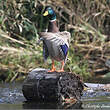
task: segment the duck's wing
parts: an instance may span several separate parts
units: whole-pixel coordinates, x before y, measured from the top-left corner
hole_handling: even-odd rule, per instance
[[[65,31],[63,32],[54,33],[48,32],[43,32],[39,35],[45,40],[43,41],[47,43],[45,43],[46,46],[45,47],[47,48],[48,52],[45,53],[49,53],[53,56],[56,55],[60,54],[59,55],[63,56],[63,58],[66,58],[68,51],[69,47],[70,33],[69,33]],[[61,53],[58,53],[59,52]]]
[[[61,39],[65,42],[68,47],[69,47],[70,40],[71,36],[70,32],[64,31],[63,32],[59,32],[55,34],[59,37],[61,37]]]
[[[62,38],[70,39],[71,37],[71,36],[70,32],[66,31],[62,31],[62,32],[55,33],[58,34],[59,37],[64,37]]]
[[[38,42],[39,45],[40,41],[43,41],[43,55],[44,61],[46,61],[49,55],[48,47],[47,46],[45,42],[45,37],[46,39],[48,35],[46,33],[48,32],[40,32],[39,34],[40,38]]]
[[[39,35],[41,38],[46,39],[50,38],[55,36],[55,33],[49,32],[40,32]]]
[[[58,39],[62,39],[63,42],[67,43],[68,47],[69,46],[71,35],[69,32],[65,31],[61,32],[54,33],[50,32],[41,32],[40,35],[43,39],[52,39],[57,38]]]
[[[49,55],[48,49],[46,44],[43,40],[43,55],[44,61],[46,61]]]

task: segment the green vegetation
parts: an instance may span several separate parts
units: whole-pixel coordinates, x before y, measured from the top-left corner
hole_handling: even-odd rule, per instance
[[[58,20],[58,25],[61,31],[65,30],[70,31],[72,36],[69,54],[68,56],[69,58],[66,64],[65,69],[67,71],[71,71],[81,75],[85,79],[89,78],[93,74],[101,69],[105,68],[105,61],[110,58],[110,36],[109,38],[110,33],[109,29],[110,29],[110,0],[92,0],[88,1],[84,0],[57,0],[59,1],[53,0],[0,0],[0,71],[1,81],[12,81],[22,79],[28,72],[34,68],[39,67],[46,68],[50,68],[50,60],[47,61],[48,65],[44,64],[42,53],[42,44],[38,45],[36,43],[39,37],[38,33],[44,30],[48,25],[48,19],[43,18],[42,14],[45,8],[45,6],[49,5],[53,7],[56,12]],[[59,66],[59,63],[56,64]]]

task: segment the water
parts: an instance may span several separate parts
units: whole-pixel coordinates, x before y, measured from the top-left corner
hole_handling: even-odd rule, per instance
[[[105,109],[110,109],[110,92],[98,91],[92,91],[84,93],[82,99],[83,105],[82,106],[83,108],[87,108],[88,110],[88,108],[91,109],[102,109],[100,108]]]
[[[0,110],[5,109],[22,109],[23,107],[22,108],[23,103],[25,100],[24,96],[23,98],[22,89],[22,84],[16,83],[12,83],[14,84],[11,83],[9,84],[0,84]]]
[[[9,110],[16,109],[40,109],[38,108],[43,109],[48,109],[52,108],[54,109],[59,108],[59,105],[54,103],[40,103],[30,102],[26,102],[26,100],[23,95],[22,92],[22,83],[12,83],[10,84],[0,84],[0,110],[5,109],[11,109]],[[87,91],[89,92],[84,92],[81,100],[82,101],[82,105],[81,106],[85,109],[110,109],[110,92],[103,91],[91,90],[93,89],[89,90]],[[92,83],[91,85],[93,85]]]

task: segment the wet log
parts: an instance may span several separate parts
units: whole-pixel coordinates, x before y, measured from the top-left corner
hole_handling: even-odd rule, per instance
[[[24,97],[28,100],[26,101],[36,101],[41,102],[39,101],[54,102],[63,102],[67,100],[68,99],[70,99],[70,101],[75,102],[81,98],[84,87],[84,83],[83,83],[81,78],[77,75],[73,73],[69,72],[52,72],[50,73],[49,71],[48,73],[46,69],[37,69],[39,68],[35,69],[30,72],[29,73],[23,84],[22,89]]]

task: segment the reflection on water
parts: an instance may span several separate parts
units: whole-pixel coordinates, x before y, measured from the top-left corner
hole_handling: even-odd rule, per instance
[[[99,108],[110,109],[110,92],[100,91],[92,91],[84,92],[81,100],[83,102],[80,102],[80,101],[74,104],[63,104],[51,103],[53,102],[49,103],[44,103],[28,102],[26,101],[22,93],[22,83],[18,84],[20,83],[15,83],[11,84],[1,84],[0,87],[0,110],[3,109],[8,109],[6,108],[11,109],[53,109],[70,108],[83,108],[81,107],[89,109],[88,108],[96,109]]]
[[[36,102],[38,103],[34,102],[27,102],[24,97],[22,93],[22,84],[20,83],[21,84],[17,83],[12,83],[14,84],[1,84],[0,87],[0,109],[8,109],[6,108],[11,109],[54,109],[69,108],[81,108],[82,102],[80,101],[76,102],[78,103],[72,104],[63,104],[51,103],[53,102],[49,103],[44,103]]]
[[[53,109],[51,108],[56,109],[57,105],[56,103],[42,103],[30,102],[26,102],[23,104],[23,108],[26,109]]]
[[[87,92],[83,94],[82,99],[83,103],[82,107],[84,108],[95,109],[93,110],[101,108],[106,109],[110,109],[110,92],[102,91],[89,91],[91,92]]]
[[[81,109],[82,107],[82,103],[83,102],[79,101],[74,104],[65,104],[51,103],[42,103],[30,102],[26,102],[23,104],[23,108],[26,109],[68,109],[66,108],[71,109]]]
[[[95,109],[93,110],[101,108],[104,109],[110,109],[110,97],[99,97],[97,98],[85,99],[83,102],[83,103],[82,107],[84,108]]]

